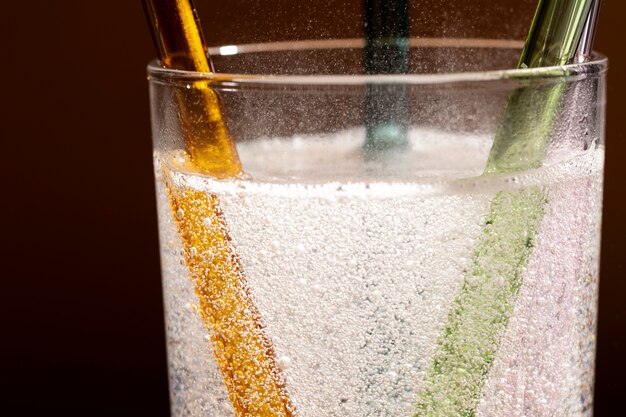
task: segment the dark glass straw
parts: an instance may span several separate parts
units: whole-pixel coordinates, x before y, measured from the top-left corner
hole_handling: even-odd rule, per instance
[[[409,72],[409,0],[365,0],[364,29],[365,39],[364,68],[365,74],[401,74]],[[364,146],[367,156],[375,158],[381,151],[394,149],[403,150],[408,143],[409,103],[408,93],[406,85],[382,83],[368,85],[366,94],[365,111],[366,138]]]

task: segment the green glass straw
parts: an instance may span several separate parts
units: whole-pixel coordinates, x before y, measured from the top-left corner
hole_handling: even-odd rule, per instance
[[[452,303],[447,322],[438,340],[438,345],[419,392],[414,416],[444,417],[451,416],[471,417],[475,415],[483,389],[514,306],[516,297],[522,282],[522,273],[532,252],[535,233],[543,217],[548,196],[543,189],[536,187],[527,190],[499,192],[494,198],[479,241],[474,253],[472,266],[466,275],[460,292]],[[510,96],[492,147],[485,174],[502,174],[540,167],[554,122],[559,113],[568,85],[565,81],[543,87],[535,85],[518,88]],[[541,0],[539,4],[519,62],[519,68],[570,64],[585,41],[580,39],[587,22],[593,23],[594,16],[589,18],[594,0]]]
[[[514,172],[541,166],[554,121],[558,113],[567,84],[559,83],[545,88],[530,87],[517,89],[510,97],[489,157],[486,173]],[[539,4],[518,64],[518,68],[532,68],[564,65],[572,62],[576,55],[587,20],[595,18],[590,12],[596,0],[541,0]],[[581,44],[585,45],[586,39],[583,39]]]

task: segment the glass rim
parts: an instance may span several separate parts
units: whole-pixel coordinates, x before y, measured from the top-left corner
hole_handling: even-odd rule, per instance
[[[594,51],[590,60],[581,63],[535,68],[418,74],[344,74],[316,75],[207,73],[165,68],[155,59],[148,64],[147,69],[149,80],[155,80],[167,84],[177,84],[181,82],[206,81],[214,83],[229,82],[242,84],[348,85],[385,84],[395,83],[422,85],[429,84],[534,79],[570,79],[584,76],[604,73],[608,68],[608,58],[602,54]],[[309,40],[216,46],[207,48],[211,57],[253,53],[314,50],[351,49],[363,48],[365,44],[364,38],[348,38],[344,39]],[[523,42],[518,40],[477,38],[408,38],[409,48],[462,48],[523,49]]]

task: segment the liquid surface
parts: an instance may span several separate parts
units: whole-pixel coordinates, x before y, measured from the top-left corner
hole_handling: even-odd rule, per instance
[[[490,147],[489,139],[422,131],[411,133],[411,150],[398,166],[383,160],[365,162],[360,152],[363,132],[346,132],[340,137],[325,137],[315,141],[274,139],[239,145],[239,155],[251,178],[224,182],[184,171],[182,155],[171,153],[155,155],[173,415],[180,416],[223,415],[264,415],[263,406],[275,398],[287,405],[286,412],[299,416],[382,416],[451,415],[446,410],[473,409],[476,415],[545,415],[568,416],[590,415],[595,337],[598,235],[603,148],[594,148],[538,170],[514,176],[479,177]],[[211,292],[200,293],[197,267],[208,263],[223,270],[230,263],[215,260],[221,249],[207,241],[191,245],[182,233],[183,219],[191,219],[187,229],[207,218],[214,223],[212,204],[218,208],[228,246],[241,265],[232,287],[247,296],[219,298],[222,302],[244,304],[239,314],[222,307],[207,315]],[[218,354],[229,350],[217,344],[215,322],[228,321],[228,314],[252,315],[254,319],[240,321],[242,340],[264,340],[270,345],[249,369],[277,385],[279,391],[256,398],[260,406],[244,408],[235,398],[253,398],[259,389],[228,373]],[[179,212],[181,201],[200,203]],[[510,231],[511,237],[502,236],[497,227]],[[446,350],[450,345],[458,347],[453,355]],[[481,352],[479,358],[472,358],[470,352]],[[448,362],[450,370],[435,364]],[[233,352],[241,352],[234,341]]]

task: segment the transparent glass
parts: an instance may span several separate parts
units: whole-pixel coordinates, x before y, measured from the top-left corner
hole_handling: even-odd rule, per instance
[[[363,40],[351,39],[228,46],[210,49],[217,75],[165,70],[155,62],[148,67],[150,87],[172,414],[176,416],[587,416],[592,414],[599,243],[604,152],[605,58],[598,56],[588,63],[539,69],[513,70],[522,44],[504,39],[410,39],[409,75],[363,75]],[[202,118],[189,117],[187,101],[198,100],[198,89],[213,93],[244,172],[225,178],[199,166],[189,145],[189,127]]]

